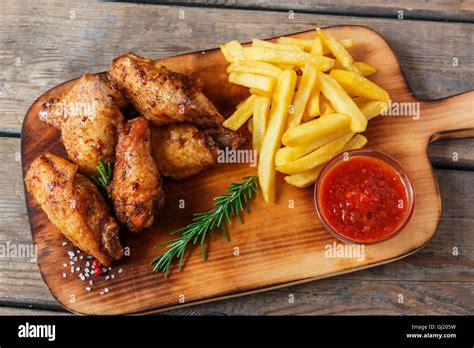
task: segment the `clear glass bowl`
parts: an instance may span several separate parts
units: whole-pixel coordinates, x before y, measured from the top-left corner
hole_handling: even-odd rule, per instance
[[[399,234],[409,221],[413,213],[415,201],[415,191],[412,183],[406,173],[397,161],[392,157],[380,151],[372,149],[358,149],[344,152],[335,157],[324,166],[319,175],[315,183],[314,196],[314,201],[316,210],[319,217],[326,229],[332,233],[337,238],[342,241],[347,243],[368,244],[378,243],[394,237]],[[371,241],[359,241],[350,239],[346,236],[342,235],[331,226],[323,215],[319,199],[320,185],[326,175],[334,166],[343,161],[357,156],[373,158],[380,160],[389,165],[399,176],[406,189],[408,208],[403,220],[397,228],[390,234],[379,239]]]

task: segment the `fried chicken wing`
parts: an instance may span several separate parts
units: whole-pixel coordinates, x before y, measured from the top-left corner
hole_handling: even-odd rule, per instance
[[[26,188],[47,215],[49,219],[74,245],[98,259],[103,265],[108,266],[112,260],[120,259],[123,255],[123,251],[119,237],[119,227],[111,213],[105,200],[92,182],[84,176],[77,172],[78,167],[65,159],[50,153],[45,153],[33,161],[25,177]]]
[[[160,176],[152,154],[150,142],[150,132],[149,121],[141,116],[128,122],[120,129],[118,143],[116,151],[116,160],[112,182],[109,187],[117,218],[124,225],[132,232],[137,233],[153,224],[155,215],[164,203],[164,193],[162,189]]]
[[[202,81],[192,79],[182,74],[171,71],[164,66],[155,61],[141,57],[132,53],[128,53],[115,58],[109,68],[108,75],[113,84],[127,97],[135,108],[145,117],[158,125],[180,122],[187,122],[191,123],[203,131],[208,131],[221,146],[236,148],[243,144],[243,138],[222,126],[224,118],[210,101],[202,94]]]
[[[106,162],[113,162],[115,158],[115,147],[117,143],[117,128],[125,121],[121,111],[127,106],[128,102],[116,89],[111,86],[110,82],[104,75],[96,74],[84,74],[70,90],[58,98],[54,98],[43,104],[39,114],[40,119],[52,125],[61,130],[61,138],[68,155],[72,162],[78,165],[80,172],[90,176],[95,172],[100,159]]]
[[[199,172],[205,168],[215,163],[218,149],[213,145],[213,141],[192,125],[187,123],[175,123],[170,125],[152,127],[151,132],[151,141],[153,152],[159,172],[163,176],[179,179],[193,175]]]

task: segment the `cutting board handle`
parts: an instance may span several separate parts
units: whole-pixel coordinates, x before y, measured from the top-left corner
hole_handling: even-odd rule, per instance
[[[425,113],[430,113],[426,127],[430,134],[430,142],[446,138],[455,138],[474,137],[474,91],[470,91],[455,96],[436,101],[426,101],[422,102],[421,111],[421,119]]]

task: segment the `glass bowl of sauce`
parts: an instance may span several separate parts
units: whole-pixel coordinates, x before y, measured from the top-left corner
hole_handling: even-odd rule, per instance
[[[350,243],[369,244],[383,241],[393,237],[399,233],[408,222],[413,212],[415,197],[413,185],[401,166],[391,157],[379,151],[371,149],[362,149],[343,152],[334,158],[322,169],[316,182],[314,195],[316,210],[324,226],[334,235],[342,241]]]

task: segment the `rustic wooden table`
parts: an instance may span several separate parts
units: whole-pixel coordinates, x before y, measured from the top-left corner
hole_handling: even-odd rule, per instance
[[[354,5],[349,1],[339,1],[337,6],[327,5],[325,1],[254,1],[245,3],[229,0],[173,1],[172,5],[59,1],[3,0],[0,12],[0,71],[0,215],[0,245],[32,243],[26,213],[20,163],[20,131],[23,118],[30,104],[42,93],[59,83],[74,78],[87,71],[104,71],[114,56],[129,50],[155,58],[214,47],[231,39],[248,41],[254,37],[271,37],[330,25],[355,24],[371,27],[385,37],[397,55],[411,87],[418,98],[434,100],[474,89],[474,5],[455,0],[443,5],[412,2],[408,6],[395,2],[371,1],[369,5]],[[443,206],[442,219],[436,236],[423,250],[400,261],[351,274],[259,294],[168,312],[175,314],[245,315],[252,314],[450,314],[465,315],[474,313],[474,226],[474,139],[440,141],[431,145],[429,151],[439,182]],[[64,310],[52,297],[43,282],[35,263],[31,259],[0,256],[0,314],[65,314]]]

